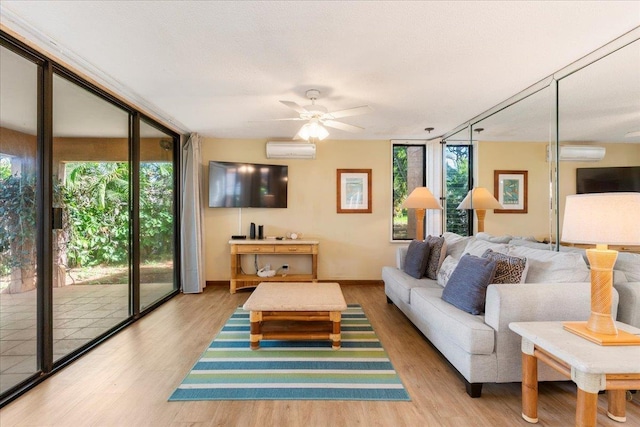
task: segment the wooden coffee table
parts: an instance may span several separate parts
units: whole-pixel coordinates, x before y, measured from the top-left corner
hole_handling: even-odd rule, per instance
[[[341,345],[341,312],[346,310],[347,306],[338,283],[263,282],[259,284],[245,303],[243,309],[250,311],[250,344],[252,350],[258,349],[262,340],[307,340],[311,339],[332,340],[332,349],[339,349]]]

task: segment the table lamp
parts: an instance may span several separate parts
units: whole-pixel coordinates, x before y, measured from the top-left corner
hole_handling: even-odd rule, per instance
[[[486,188],[479,187],[470,190],[466,196],[458,206],[457,209],[463,210],[467,210],[471,209],[475,210],[478,222],[478,232],[484,232],[484,222],[486,215],[486,210],[501,209],[505,209],[498,201]]]
[[[595,248],[586,250],[591,272],[591,313],[587,322],[565,322],[563,328],[601,345],[640,345],[640,337],[622,331],[618,331],[611,313],[613,277],[613,268],[619,252],[608,249],[608,244],[623,245],[640,245],[640,193],[619,193],[598,193],[567,196],[565,206],[562,234],[562,241],[570,243],[595,244]]]
[[[402,204],[402,208],[416,209],[416,240],[424,240],[424,218],[426,209],[437,209],[442,210],[442,207],[438,201],[427,187],[416,187]]]

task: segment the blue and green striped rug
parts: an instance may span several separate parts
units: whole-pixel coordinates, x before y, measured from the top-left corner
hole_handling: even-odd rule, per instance
[[[342,313],[342,347],[338,350],[332,350],[330,341],[261,341],[260,349],[251,351],[249,347],[249,312],[237,309],[180,385],[170,397],[169,401],[215,400],[411,400],[360,305],[349,304],[348,309]]]

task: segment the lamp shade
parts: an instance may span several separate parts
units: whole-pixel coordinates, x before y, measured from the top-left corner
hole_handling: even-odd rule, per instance
[[[562,233],[562,240],[571,243],[594,244],[629,245],[640,245],[640,193],[620,193],[601,193],[574,195],[567,196],[565,206]]]
[[[402,205],[403,208],[426,209],[443,209],[438,201],[427,187],[416,187],[411,193],[405,200]]]
[[[484,210],[501,209],[505,209],[487,189],[482,187],[471,189],[456,209],[480,209]]]

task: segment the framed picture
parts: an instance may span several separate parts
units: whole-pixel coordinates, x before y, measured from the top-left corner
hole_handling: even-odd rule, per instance
[[[371,184],[372,174],[372,169],[337,169],[337,213],[372,213],[372,188]]]
[[[527,213],[528,209],[528,184],[527,171],[494,170],[494,196],[505,209],[495,209],[493,213]]]

